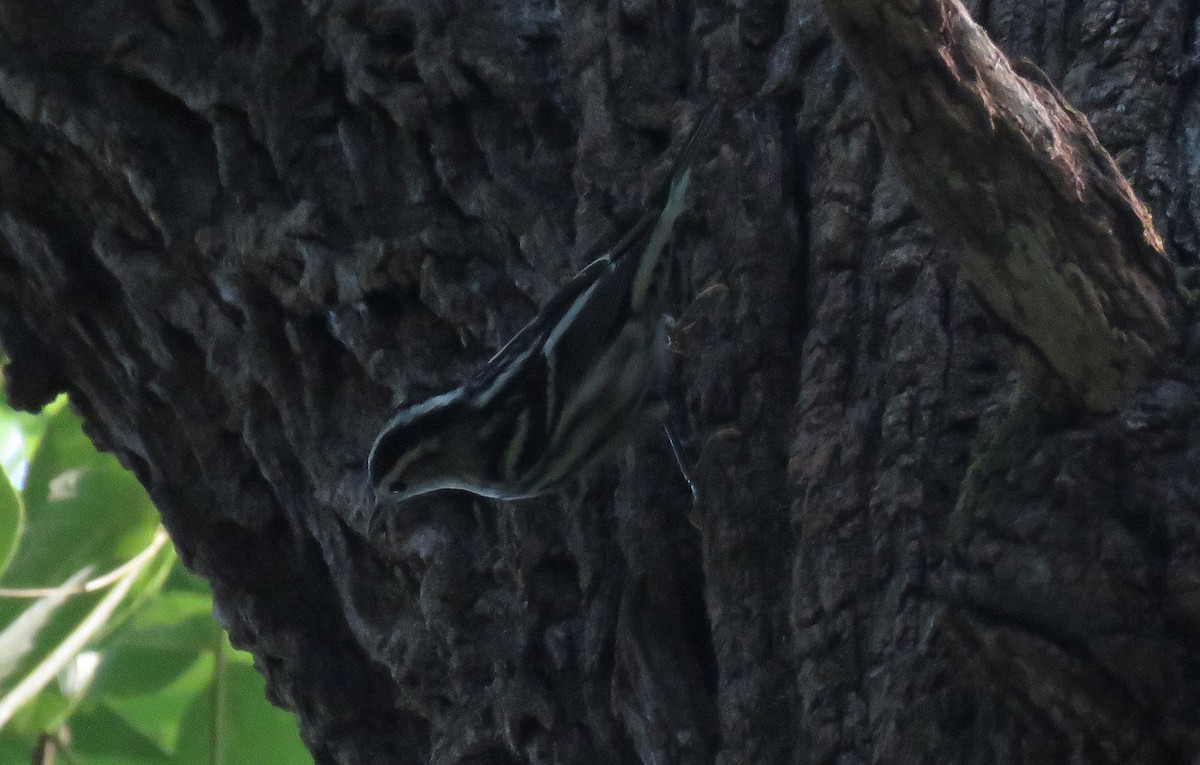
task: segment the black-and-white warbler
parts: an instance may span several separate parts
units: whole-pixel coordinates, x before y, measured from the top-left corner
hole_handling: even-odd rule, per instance
[[[663,292],[664,255],[676,220],[683,210],[696,156],[715,122],[717,108],[710,108],[698,121],[677,160],[669,183],[650,199],[651,209],[615,244],[563,286],[513,338],[460,387],[399,411],[377,437],[368,460],[369,479],[378,492],[400,500],[443,489],[457,489],[492,498],[515,499],[551,492],[606,455],[652,411],[669,371],[667,328]]]

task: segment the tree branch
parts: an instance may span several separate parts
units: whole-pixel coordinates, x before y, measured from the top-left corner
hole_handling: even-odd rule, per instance
[[[1031,71],[1037,82],[1022,77],[956,0],[824,0],[830,24],[872,96],[878,130],[899,161],[922,210],[932,222],[960,239],[962,273],[1009,333],[1023,379],[1052,407],[1070,411],[1113,411],[1172,348],[1181,301],[1172,270],[1150,216],[1081,113],[1071,107],[1039,71]]]

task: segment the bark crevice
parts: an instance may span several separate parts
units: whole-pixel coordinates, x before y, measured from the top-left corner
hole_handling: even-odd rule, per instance
[[[277,0],[183,12],[173,5],[0,3],[0,340],[9,355],[10,400],[32,408],[66,389],[97,440],[135,470],[156,501],[186,563],[212,581],[223,622],[258,657],[274,699],[294,711],[319,763],[676,762],[1121,762],[1150,765],[1199,755],[1200,668],[1188,649],[1200,627],[1200,379],[1195,316],[1177,317],[1142,213],[1103,159],[1072,143],[1078,174],[1031,171],[1056,133],[1000,131],[983,111],[987,56],[893,54],[881,43],[851,56],[858,68],[895,60],[926,85],[929,108],[972,96],[947,129],[957,143],[914,175],[912,156],[875,127],[864,87],[834,43],[818,5],[617,4],[606,10],[570,5],[303,4]],[[712,100],[730,107],[677,234],[685,304],[678,309],[683,438],[701,496],[694,505],[657,430],[563,495],[506,505],[448,493],[412,503],[365,539],[353,521],[370,503],[363,461],[393,405],[450,387],[504,342],[602,241],[633,220],[686,114]],[[1002,49],[1047,68],[1189,259],[1199,212],[1189,200],[1200,126],[1181,86],[1192,3],[1039,4],[993,0],[980,10]],[[1138,335],[1102,348],[1148,347],[1165,365],[1110,413],[1069,422],[1034,407],[1024,420],[996,324],[948,263],[963,249],[938,237],[917,210],[955,178],[967,185],[946,197],[980,221],[965,234],[1024,251],[1099,326]],[[1088,132],[1048,88],[1016,78],[1006,92],[1078,141]],[[1021,218],[979,180],[981,163],[1009,185],[1066,217]],[[1050,251],[1078,219],[1112,268]],[[1164,338],[1111,311],[1179,321],[1186,355]],[[1062,376],[1056,348],[1023,324],[1011,335],[1046,345],[1034,367]],[[922,15],[906,14],[909,39],[951,43]],[[1118,708],[1117,685],[1139,701],[1137,714]],[[1109,290],[1132,271],[1147,279],[1134,290]],[[996,271],[998,280],[1020,280],[1028,263]],[[1078,384],[1065,397],[1104,403]]]

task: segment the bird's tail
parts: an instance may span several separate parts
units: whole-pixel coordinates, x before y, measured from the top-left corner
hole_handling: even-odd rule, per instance
[[[612,251],[618,253],[638,239],[647,228],[652,225],[633,280],[630,296],[631,303],[635,308],[643,303],[656,280],[655,275],[658,269],[662,253],[670,240],[675,222],[684,209],[695,161],[715,127],[720,109],[715,105],[707,108],[697,121],[674,163],[669,181],[651,198],[650,211]]]

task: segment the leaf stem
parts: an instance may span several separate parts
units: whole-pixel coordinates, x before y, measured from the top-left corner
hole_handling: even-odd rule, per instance
[[[0,699],[0,730],[18,709],[37,695],[106,625],[109,619],[129,592],[142,570],[150,563],[154,556],[169,539],[164,529],[159,528],[150,544],[126,564],[124,573],[113,587],[71,633],[16,686],[5,696]]]
[[[66,593],[70,595],[89,593],[108,587],[126,575],[129,570],[140,567],[144,562],[142,558],[152,547],[155,552],[161,545],[160,535],[165,538],[166,533],[160,526],[148,547],[136,556],[110,571],[95,578],[81,583]],[[0,597],[19,599],[34,599],[62,593],[61,589],[57,587],[45,587],[41,588],[0,588]]]

